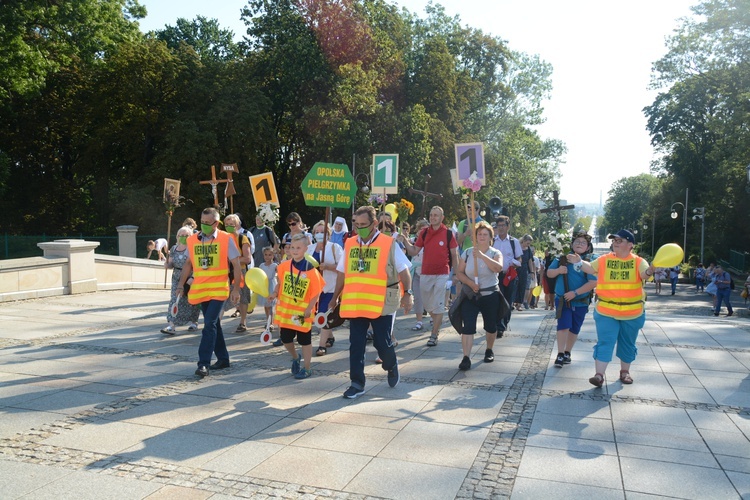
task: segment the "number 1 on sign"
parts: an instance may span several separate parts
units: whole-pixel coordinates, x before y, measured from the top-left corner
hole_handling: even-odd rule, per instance
[[[381,162],[377,166],[378,171],[385,169],[385,184],[389,185],[393,183],[393,177],[394,163],[392,157]]]
[[[476,178],[480,180],[483,186],[485,183],[485,173],[483,143],[467,143],[465,144],[455,144],[456,162],[456,166],[458,181],[463,181],[471,177],[472,173],[476,173]]]
[[[460,156],[460,161],[463,161],[468,158],[469,160],[469,172],[473,172],[477,171],[476,164],[477,166],[476,157],[476,149],[471,148],[464,151]]]

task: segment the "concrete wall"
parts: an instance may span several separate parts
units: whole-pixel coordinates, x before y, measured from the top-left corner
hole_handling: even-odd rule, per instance
[[[98,243],[81,240],[57,240],[58,241],[37,244],[44,252],[44,256],[19,259],[0,260],[0,302],[52,296],[121,289],[165,289],[165,271],[162,263],[150,260],[94,254]],[[171,269],[166,274],[166,289],[171,288]]]

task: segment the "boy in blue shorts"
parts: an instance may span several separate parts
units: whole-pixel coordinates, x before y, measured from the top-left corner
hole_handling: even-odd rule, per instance
[[[560,268],[559,256],[550,264],[547,274],[550,278],[555,278],[555,305],[558,312],[557,335],[558,353],[554,363],[557,368],[562,368],[564,364],[570,364],[572,347],[575,343],[588,310],[592,291],[596,286],[596,276],[585,274],[581,269],[581,264],[569,264]],[[586,232],[580,232],[573,236],[572,251],[582,257],[592,251],[591,238]],[[567,275],[567,290],[564,282],[563,275]]]

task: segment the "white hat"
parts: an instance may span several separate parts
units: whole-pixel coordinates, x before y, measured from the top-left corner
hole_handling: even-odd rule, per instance
[[[339,216],[334,221],[334,225],[339,222],[343,224],[343,226],[342,231],[338,232],[334,231],[332,232],[336,232],[338,234],[345,233],[349,231],[346,221],[344,218]]]

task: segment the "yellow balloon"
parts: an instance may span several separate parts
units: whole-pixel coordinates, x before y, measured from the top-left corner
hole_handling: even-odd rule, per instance
[[[535,297],[539,297],[541,293],[542,289],[541,285],[538,285],[532,289],[532,295]]]
[[[659,248],[654,257],[652,264],[655,267],[674,267],[682,262],[684,254],[683,249],[678,245],[674,243],[668,243]]]
[[[395,204],[390,203],[386,205],[385,204],[384,211],[387,213],[391,215],[392,221],[394,223],[396,223],[398,216],[397,210]]]
[[[304,253],[304,257],[307,261],[313,268],[317,268],[319,267],[319,263],[313,256],[308,253]]]
[[[256,293],[263,297],[267,297],[269,294],[268,285],[268,278],[265,272],[259,268],[250,268],[245,275],[245,280],[246,284],[252,292]]]
[[[257,304],[258,294],[256,293],[252,293],[251,296],[250,301],[248,304],[247,309],[248,313],[252,312],[256,306]]]

